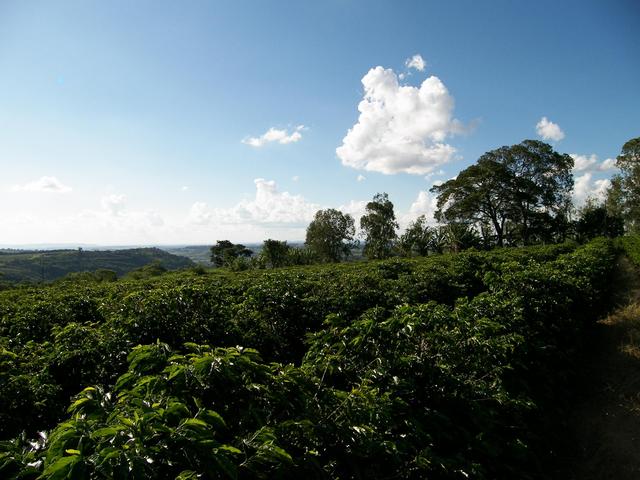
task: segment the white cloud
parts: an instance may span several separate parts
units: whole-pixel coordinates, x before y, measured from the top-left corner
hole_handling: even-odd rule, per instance
[[[438,77],[432,76],[423,81],[420,87],[400,86],[393,70],[378,66],[372,69],[362,78],[364,97],[358,106],[360,114],[358,121],[347,133],[341,146],[335,149],[344,166],[389,174],[404,173],[425,175],[442,165],[454,159],[456,151],[454,147],[444,142],[447,137],[462,132],[463,126],[453,118],[454,100]]]
[[[356,179],[359,182],[361,182],[367,179],[366,178],[364,175],[360,174],[359,174]]]
[[[407,68],[413,68],[421,72],[423,72],[424,71],[426,66],[426,62],[421,55],[417,54],[410,58],[405,61],[405,64]]]
[[[610,187],[611,183],[609,179],[600,179],[594,181],[592,173],[588,172],[575,178],[573,196],[575,205],[579,207],[579,206],[583,205],[588,198],[593,198],[599,201],[604,200],[607,191]]]
[[[266,133],[258,137],[248,137],[242,140],[242,143],[255,147],[261,147],[268,143],[276,142],[280,144],[286,144],[298,142],[302,137],[302,131],[306,129],[303,125],[299,125],[290,133],[285,129],[277,129],[273,127],[269,129]]]
[[[415,221],[420,215],[425,215],[426,219],[429,224],[435,225],[436,221],[435,222],[434,214],[437,209],[437,196],[427,191],[420,191],[415,200],[411,205],[408,212],[404,215],[400,217],[399,223],[402,229],[406,229],[410,222]]]
[[[432,177],[437,176],[441,176],[445,174],[445,171],[441,169],[436,172],[432,172],[424,176],[425,180],[429,181]]]
[[[116,216],[120,215],[124,212],[126,200],[126,196],[122,194],[112,194],[102,197],[101,202],[101,206],[104,211],[111,215]]]
[[[181,191],[187,191],[191,188],[188,186],[182,186],[181,189]]]
[[[209,209],[206,204],[199,202],[192,205],[188,218],[191,223],[200,224],[256,224],[279,225],[306,225],[313,217],[320,206],[306,201],[302,196],[279,191],[275,182],[259,178],[254,180],[256,190],[255,197],[250,200],[243,200],[231,208],[224,208]]]
[[[599,164],[597,154],[586,155],[572,154],[569,155],[574,159],[574,166],[573,171],[576,172],[603,171],[608,171],[616,168],[615,164],[616,160],[612,158],[608,158]]]
[[[559,125],[547,119],[547,117],[542,117],[540,121],[536,125],[536,130],[537,134],[545,140],[559,141],[565,138],[565,134],[562,130]]]
[[[598,168],[601,171],[606,171],[611,170],[616,168],[616,159],[612,158],[607,158],[602,162]]]
[[[297,182],[299,181],[300,177],[297,175],[296,175],[292,177],[292,181]]]
[[[569,154],[574,160],[574,166],[573,170],[576,172],[587,171],[592,170],[597,163],[597,155],[593,154],[589,155]]]
[[[67,193],[71,191],[71,187],[62,184],[56,177],[44,176],[39,179],[23,185],[16,185],[12,187],[12,191],[38,192],[61,193]]]
[[[205,202],[195,202],[191,207],[187,219],[188,223],[191,223],[197,225],[205,225],[211,223],[213,215],[208,206]]]

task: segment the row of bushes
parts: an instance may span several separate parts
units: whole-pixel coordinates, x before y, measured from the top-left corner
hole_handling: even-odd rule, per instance
[[[417,259],[286,269],[258,274],[208,275],[174,274],[154,280],[100,284],[68,284],[37,288],[12,290],[0,294],[0,439],[12,437],[22,430],[32,433],[50,427],[60,420],[70,397],[89,384],[111,385],[126,369],[126,356],[133,346],[159,340],[175,348],[186,342],[204,343],[219,346],[241,345],[258,349],[265,360],[299,364],[307,350],[305,336],[322,328],[325,317],[332,314],[353,320],[373,306],[389,313],[396,305],[425,303],[431,300],[450,305],[459,297],[472,297],[487,289],[482,276],[507,261],[524,262],[551,259],[576,247],[570,245],[466,253]]]
[[[467,254],[431,262],[386,262],[360,267],[352,278],[349,269],[314,271],[296,270],[267,275],[258,280],[238,279],[247,296],[230,318],[238,318],[243,306],[266,317],[253,319],[257,330],[272,328],[287,334],[286,315],[300,336],[309,333],[302,361],[298,365],[266,361],[255,349],[238,347],[215,347],[192,343],[178,346],[175,339],[135,347],[127,357],[128,369],[111,388],[101,381],[79,393],[69,408],[70,416],[48,434],[34,440],[23,436],[0,444],[0,477],[14,478],[220,478],[538,478],[540,445],[545,416],[556,408],[586,324],[593,321],[605,297],[615,254],[610,241],[598,240],[572,251],[571,247]],[[127,326],[134,316],[125,305],[116,319],[104,295],[100,301],[101,322],[54,328],[52,345],[74,334],[91,339],[87,344],[120,341],[132,332]],[[148,286],[149,302],[137,311],[136,319],[157,302],[174,307],[174,324],[198,315],[184,307],[186,284],[174,291],[158,284]],[[448,278],[429,277],[463,293],[453,302],[447,294],[433,302],[417,293],[413,283],[439,265]],[[327,295],[325,323],[315,326],[316,319],[300,318],[306,306],[323,307],[313,296]],[[376,300],[360,295],[356,304],[349,300],[357,279],[363,288],[376,279]],[[100,325],[118,332],[111,340],[99,337]],[[1,362],[15,362],[14,353],[5,350]],[[145,299],[132,292],[134,306]],[[391,288],[400,281],[408,293]],[[361,279],[367,268],[378,273]],[[309,278],[322,279],[317,285],[305,283]],[[207,343],[218,344],[215,334]],[[282,303],[294,306],[280,311]],[[456,277],[456,270],[470,273]],[[343,288],[332,296],[332,288]],[[115,352],[124,345],[111,346]]]
[[[620,238],[619,241],[628,258],[637,266],[640,267],[640,234],[635,235],[631,235],[625,236]]]

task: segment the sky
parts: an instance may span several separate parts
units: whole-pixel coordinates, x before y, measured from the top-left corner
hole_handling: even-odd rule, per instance
[[[432,217],[436,202],[429,190],[434,184],[454,177],[487,151],[527,139],[539,139],[574,157],[575,201],[580,206],[588,196],[601,197],[615,171],[615,159],[625,141],[640,136],[640,5],[636,0],[584,1],[410,1],[406,0],[242,1],[38,1],[6,0],[0,3],[0,245],[17,245],[53,243],[115,245],[212,244],[221,239],[249,243],[270,239],[301,241],[316,210],[335,207],[358,218],[377,191],[388,193],[402,227],[421,214]]]

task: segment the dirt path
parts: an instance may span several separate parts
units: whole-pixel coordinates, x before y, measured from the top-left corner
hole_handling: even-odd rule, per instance
[[[566,425],[566,443],[558,457],[551,477],[555,479],[578,479],[582,480],[611,479],[621,480],[640,479],[640,275],[624,256],[617,261],[617,272],[613,287],[616,310],[599,322],[594,333],[595,337],[590,353],[584,364],[586,369],[578,401]]]

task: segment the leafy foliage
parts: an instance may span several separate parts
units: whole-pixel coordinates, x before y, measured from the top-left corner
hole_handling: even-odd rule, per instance
[[[534,140],[526,140],[516,145],[502,147],[483,154],[477,162],[459,173],[457,177],[431,189],[438,194],[437,219],[446,223],[452,222],[472,225],[485,235],[485,242],[501,246],[507,242],[514,245],[525,245],[539,241],[556,241],[565,239],[567,226],[567,214],[571,204],[570,196],[573,185],[572,167],[574,161],[569,155],[556,153],[550,145]]]
[[[286,241],[281,241],[270,239],[265,240],[260,254],[262,262],[269,268],[276,268],[285,266],[288,262],[290,247]]]
[[[217,267],[224,267],[222,266],[230,267],[240,258],[247,258],[251,256],[253,252],[241,244],[234,244],[226,239],[221,241],[217,241],[216,245],[212,246],[210,250],[211,252],[211,262]]]
[[[135,282],[103,283],[74,287],[70,284],[0,292],[0,430],[0,478],[353,478],[539,478],[539,454],[547,426],[540,418],[553,418],[580,344],[581,332],[603,305],[615,253],[609,241],[599,239],[579,248],[567,244],[353,264],[344,264],[244,273],[171,274]]]
[[[366,213],[360,218],[360,225],[365,235],[365,240],[364,255],[371,259],[383,259],[391,256],[398,226],[395,217],[393,204],[388,198],[387,193],[379,193],[374,196],[372,201],[367,203],[365,210]]]
[[[612,185],[608,193],[607,206],[610,214],[623,217],[628,231],[637,233],[640,228],[640,136],[626,142],[623,146],[620,154],[616,159],[616,167],[620,170],[620,174],[616,175],[612,178]]]
[[[355,231],[355,226],[353,218],[349,215],[334,209],[318,210],[313,220],[307,228],[305,244],[318,259],[325,262],[337,262],[349,255],[351,250],[355,245],[354,239]]]

